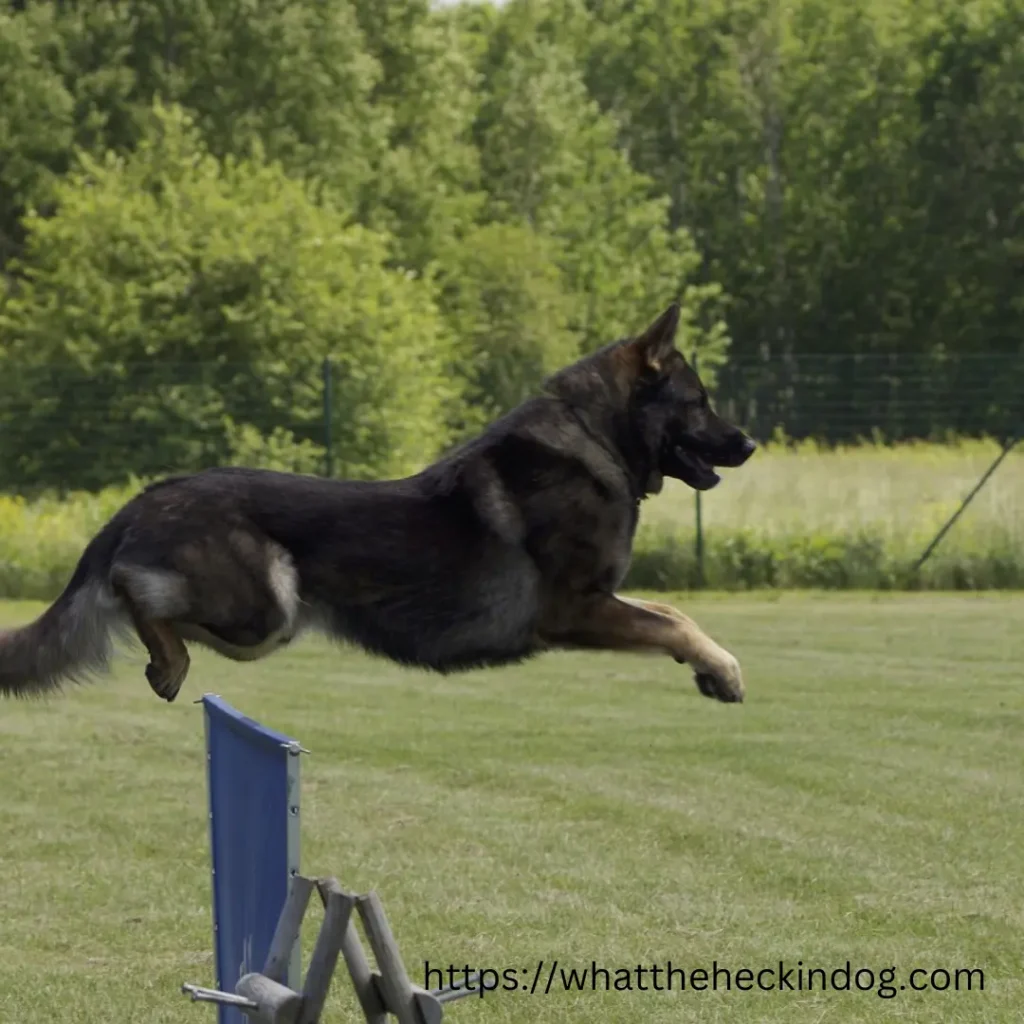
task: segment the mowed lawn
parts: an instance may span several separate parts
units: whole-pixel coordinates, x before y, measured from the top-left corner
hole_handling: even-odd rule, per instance
[[[199,653],[179,703],[167,707],[148,691],[139,652],[120,662],[113,678],[44,703],[0,705],[0,908],[0,1022],[213,1023],[214,1012],[179,995],[180,982],[213,983],[201,710],[191,702],[208,690],[304,742],[302,862],[306,873],[335,874],[351,889],[379,891],[414,980],[422,981],[423,962],[519,970],[527,986],[539,961],[559,963],[551,993],[503,992],[450,1007],[452,1022],[656,1022],[1019,1021],[1024,1001],[1024,598],[1016,595],[751,595],[672,597],[743,660],[750,696],[743,706],[722,706],[699,696],[687,670],[668,659],[558,653],[514,669],[447,678],[404,671],[312,639],[257,666],[239,666]],[[649,972],[637,984],[636,965],[777,972],[780,958],[790,967],[872,969],[872,991],[654,991]],[[592,964],[634,970],[631,992],[563,991],[559,973]],[[909,991],[909,973],[981,968],[985,991]],[[324,1021],[358,1021],[345,974],[340,974]],[[895,966],[895,998],[878,997],[878,971]],[[0,620],[23,621],[40,606],[6,604]]]

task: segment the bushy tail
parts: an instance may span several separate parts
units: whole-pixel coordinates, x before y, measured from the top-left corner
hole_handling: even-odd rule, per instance
[[[0,632],[0,696],[29,697],[60,689],[65,681],[81,681],[106,668],[112,650],[114,634],[121,632],[125,625],[123,608],[106,581],[112,537],[110,531],[103,531],[87,548],[64,592],[37,620],[23,627]]]

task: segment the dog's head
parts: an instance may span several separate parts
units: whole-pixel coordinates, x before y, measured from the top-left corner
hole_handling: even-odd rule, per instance
[[[622,343],[616,353],[624,376],[632,381],[629,417],[661,475],[679,479],[694,489],[707,491],[720,481],[715,467],[737,467],[746,462],[756,449],[756,443],[737,427],[725,421],[710,406],[707,392],[697,373],[674,345],[681,312],[678,304],[673,304],[639,336]]]

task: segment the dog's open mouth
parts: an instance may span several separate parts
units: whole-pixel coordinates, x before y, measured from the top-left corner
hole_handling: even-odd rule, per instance
[[[693,452],[677,446],[675,452],[681,467],[687,471],[683,477],[684,482],[699,490],[711,489],[720,482],[720,477],[710,462]]]
[[[669,447],[662,470],[665,474],[681,480],[689,486],[697,490],[709,490],[718,484],[721,478],[710,462],[690,448],[676,444]]]

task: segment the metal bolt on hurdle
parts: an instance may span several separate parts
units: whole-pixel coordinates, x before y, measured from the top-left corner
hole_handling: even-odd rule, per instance
[[[181,990],[193,1000],[235,1007],[256,1024],[318,1024],[340,953],[344,959],[367,1024],[388,1024],[389,1014],[401,1024],[442,1024],[444,1004],[479,993],[480,973],[470,976],[467,983],[427,990],[411,983],[377,893],[358,895],[344,891],[335,878],[315,880],[297,874],[293,881],[262,971],[248,973],[239,979],[232,993],[184,983]],[[283,983],[313,888],[317,889],[325,911],[301,993]],[[379,969],[375,971],[370,966],[351,913],[356,909]]]

